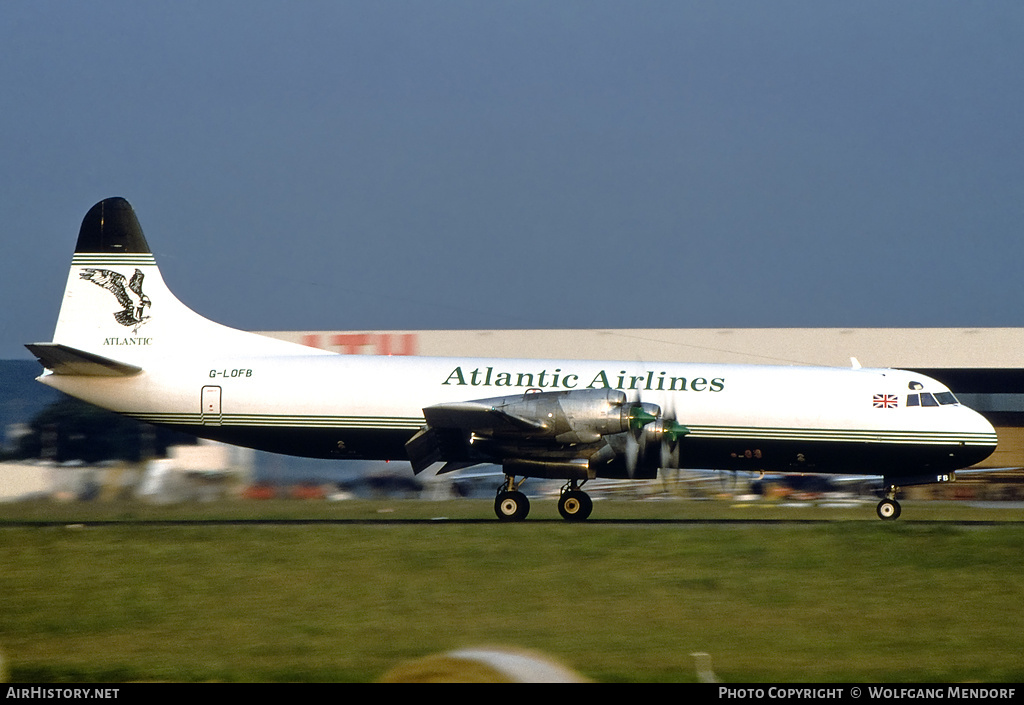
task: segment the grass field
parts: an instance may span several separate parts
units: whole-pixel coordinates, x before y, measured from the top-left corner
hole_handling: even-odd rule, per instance
[[[557,516],[553,501],[535,501],[530,520],[513,526],[494,521],[490,501],[280,502],[153,507],[96,503],[77,505],[34,504],[0,506],[0,644],[16,681],[371,681],[404,661],[461,646],[498,644],[541,651],[596,681],[695,681],[692,652],[709,652],[720,680],[748,682],[1024,681],[1024,511],[975,509],[944,503],[905,503],[903,519],[891,524],[876,521],[871,505],[850,509],[733,507],[723,502],[598,502],[591,522],[577,525],[545,520]],[[329,519],[339,523],[267,524],[246,521],[255,518]],[[734,519],[800,519],[809,523],[759,523]],[[169,520],[231,520],[187,525]],[[650,525],[626,520],[659,519]]]

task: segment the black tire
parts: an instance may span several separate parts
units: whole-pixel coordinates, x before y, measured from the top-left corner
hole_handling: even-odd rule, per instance
[[[560,498],[558,504],[558,510],[563,519],[567,521],[585,521],[590,515],[593,508],[593,504],[591,498],[585,492],[578,490],[570,490],[563,493]]]
[[[901,513],[901,506],[896,500],[884,499],[877,505],[876,510],[878,517],[884,521],[892,521],[898,518]]]
[[[523,493],[516,491],[504,491],[497,494],[494,506],[496,515],[500,521],[522,521],[528,515],[530,508],[530,504],[528,499]]]

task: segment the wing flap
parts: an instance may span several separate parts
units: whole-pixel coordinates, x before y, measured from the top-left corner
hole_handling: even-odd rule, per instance
[[[57,343],[37,343],[25,345],[37,358],[40,363],[55,374],[65,375],[117,377],[132,376],[142,371],[140,367]]]
[[[486,436],[530,433],[545,430],[545,425],[540,421],[505,412],[486,401],[480,402],[464,402],[440,404],[423,409],[427,424],[406,443],[406,450],[413,467],[414,473],[418,474],[435,462],[456,460],[454,466],[450,461],[441,472],[449,472],[476,464],[481,461],[467,459],[468,447],[467,443],[472,434],[480,434]]]

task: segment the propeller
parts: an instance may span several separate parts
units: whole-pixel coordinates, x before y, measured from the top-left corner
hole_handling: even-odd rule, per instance
[[[626,433],[625,463],[628,475],[636,478],[637,469],[641,464],[648,465],[654,461],[653,453],[657,444],[657,460],[659,468],[679,468],[679,439],[690,433],[689,429],[678,422],[673,408],[665,415],[657,405],[641,402],[638,397],[630,401],[629,414],[629,425],[630,433]]]
[[[628,476],[634,478],[641,458],[645,457],[648,434],[645,428],[650,424],[657,422],[661,414],[661,409],[656,405],[642,402],[637,393],[628,402],[628,427],[629,431],[626,435],[625,462]]]
[[[679,455],[680,447],[679,440],[691,432],[688,428],[677,421],[674,409],[670,409],[668,413],[659,421],[661,425],[661,444],[660,467],[676,469],[680,468],[680,459]]]
[[[628,423],[630,431],[635,435],[639,435],[645,426],[653,422],[658,420],[661,410],[658,406],[651,404],[647,404],[637,401],[630,404],[628,415]]]

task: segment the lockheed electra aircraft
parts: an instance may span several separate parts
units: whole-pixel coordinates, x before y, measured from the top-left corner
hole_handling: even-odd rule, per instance
[[[557,508],[566,520],[584,520],[591,514],[592,501],[580,487],[593,478],[655,478],[661,468],[792,473],[858,474],[884,477],[885,496],[876,509],[881,519],[895,519],[901,513],[896,497],[901,486],[951,481],[955,471],[985,459],[996,448],[996,431],[982,416],[960,404],[947,387],[923,375],[892,369],[877,369],[521,359],[480,359],[341,355],[222,326],[198,315],[179,301],[166,286],[130,204],[113,197],[96,204],[83,219],[52,343],[28,344],[45,369],[39,381],[100,407],[206,438],[274,452],[319,458],[409,460],[416,474],[439,462],[441,474],[482,463],[500,465],[504,474],[494,505],[499,520],[523,520],[529,511],[529,500],[518,488],[527,477],[565,480]]]

